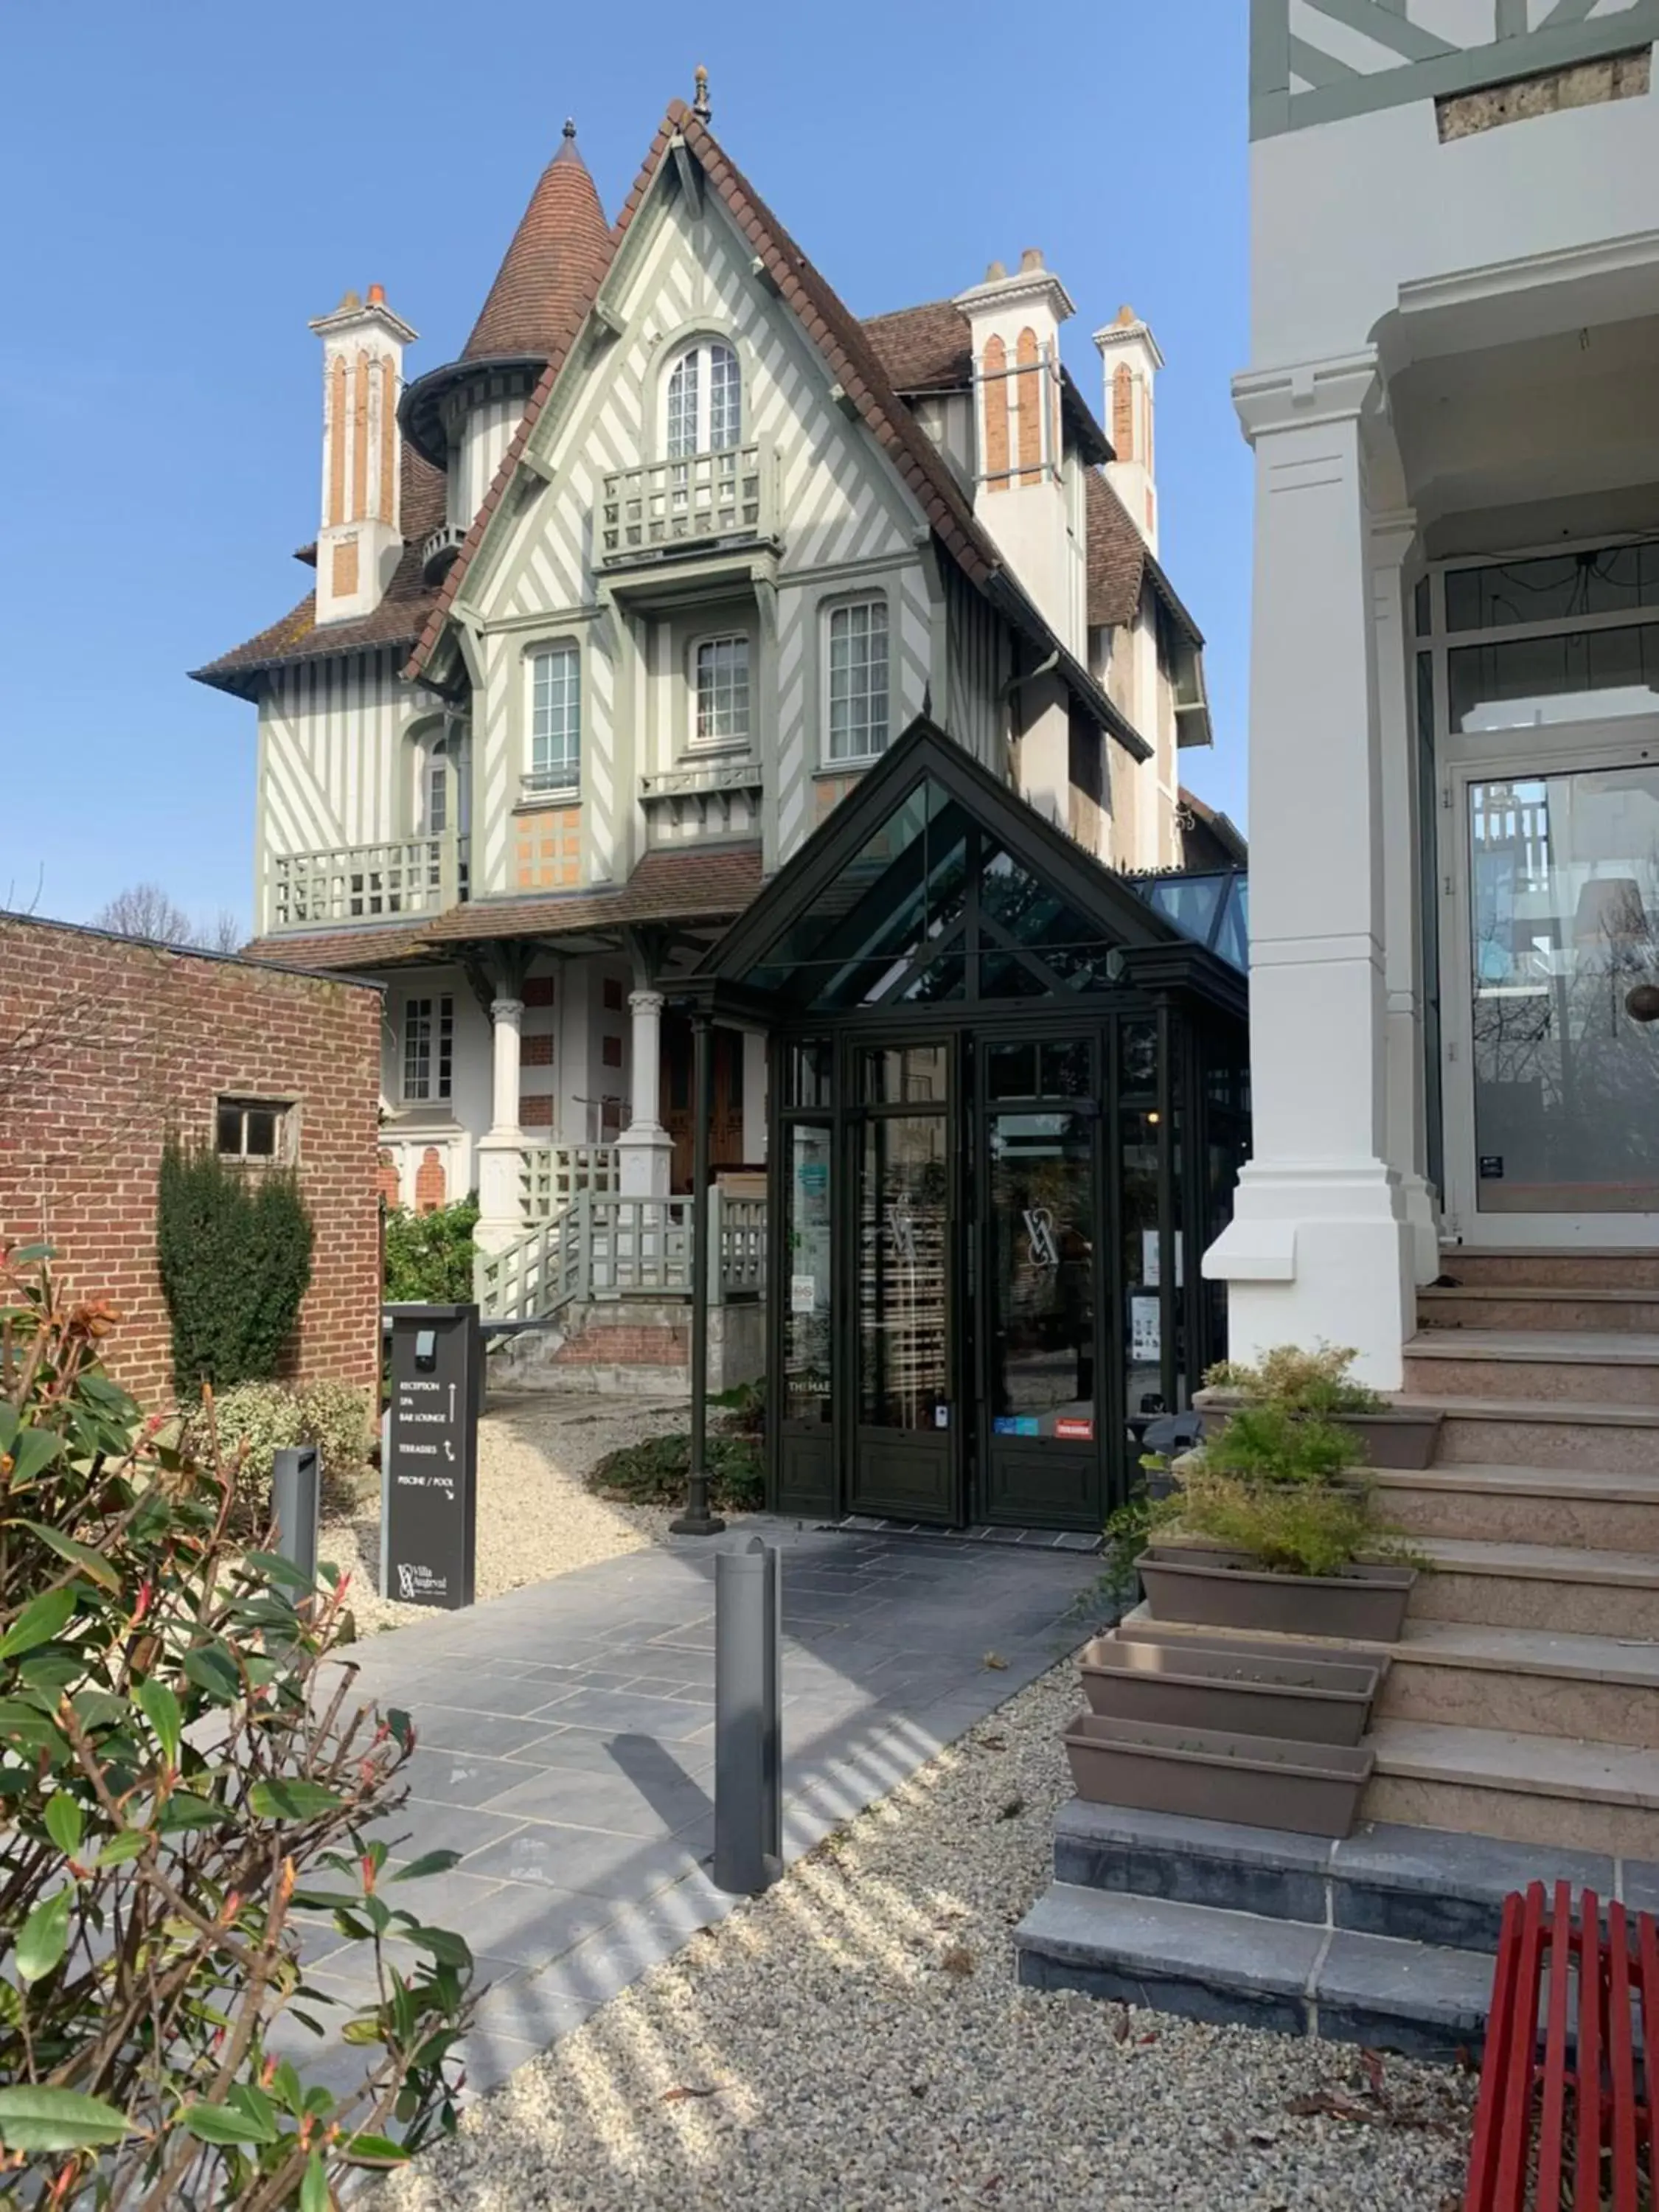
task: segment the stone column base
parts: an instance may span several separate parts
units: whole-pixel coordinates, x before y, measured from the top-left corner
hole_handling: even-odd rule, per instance
[[[673,1143],[671,1135],[659,1125],[635,1123],[621,1133],[617,1139],[619,1188],[623,1196],[666,1198],[671,1193]]]
[[[521,1169],[524,1139],[520,1132],[490,1131],[476,1146],[479,1212],[474,1239],[482,1249],[494,1253],[517,1241],[526,1231]]]

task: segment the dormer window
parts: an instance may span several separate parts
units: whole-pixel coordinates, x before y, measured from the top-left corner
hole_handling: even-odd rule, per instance
[[[702,340],[679,353],[669,374],[666,390],[665,457],[675,460],[701,453],[728,451],[740,441],[742,406],[741,371],[733,349],[717,340]]]

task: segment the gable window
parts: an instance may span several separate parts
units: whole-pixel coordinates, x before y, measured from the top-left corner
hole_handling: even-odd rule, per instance
[[[695,740],[699,743],[712,744],[748,742],[750,732],[750,642],[746,635],[715,637],[701,642],[696,649]]]
[[[666,395],[665,450],[668,459],[680,459],[699,453],[729,451],[740,442],[742,408],[741,373],[737,356],[731,347],[719,341],[701,341],[678,355],[669,374]]]
[[[580,781],[580,665],[579,647],[572,641],[539,649],[531,656],[530,769],[528,781],[536,788],[556,789],[575,786]]]
[[[836,607],[830,615],[828,638],[829,685],[828,690],[829,757],[833,761],[862,759],[883,751],[889,735],[889,629],[886,601],[875,599]]]
[[[250,1162],[275,1162],[292,1159],[292,1103],[246,1097],[219,1097],[216,1109],[216,1150],[221,1158]]]
[[[447,1102],[453,1096],[453,998],[447,995],[409,997],[404,1003],[403,1098],[406,1103]]]

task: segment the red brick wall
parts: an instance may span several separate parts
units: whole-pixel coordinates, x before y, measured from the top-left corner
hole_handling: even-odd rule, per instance
[[[378,1370],[380,994],[365,987],[152,947],[48,923],[0,917],[0,1240],[52,1243],[63,1279],[81,1295],[109,1298],[124,1318],[106,1347],[111,1371],[146,1405],[169,1395],[169,1327],[155,1261],[155,1196],[164,1135],[170,1124],[188,1138],[212,1141],[216,1099],[222,1095],[293,1100],[298,1110],[300,1173],[315,1230],[312,1277],[288,1364],[292,1376],[372,1384]]]

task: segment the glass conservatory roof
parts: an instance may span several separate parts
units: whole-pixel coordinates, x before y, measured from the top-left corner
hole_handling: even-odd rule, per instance
[[[1249,973],[1249,934],[1248,875],[1242,870],[1127,878],[1132,889],[1187,938],[1210,949],[1240,973]]]

